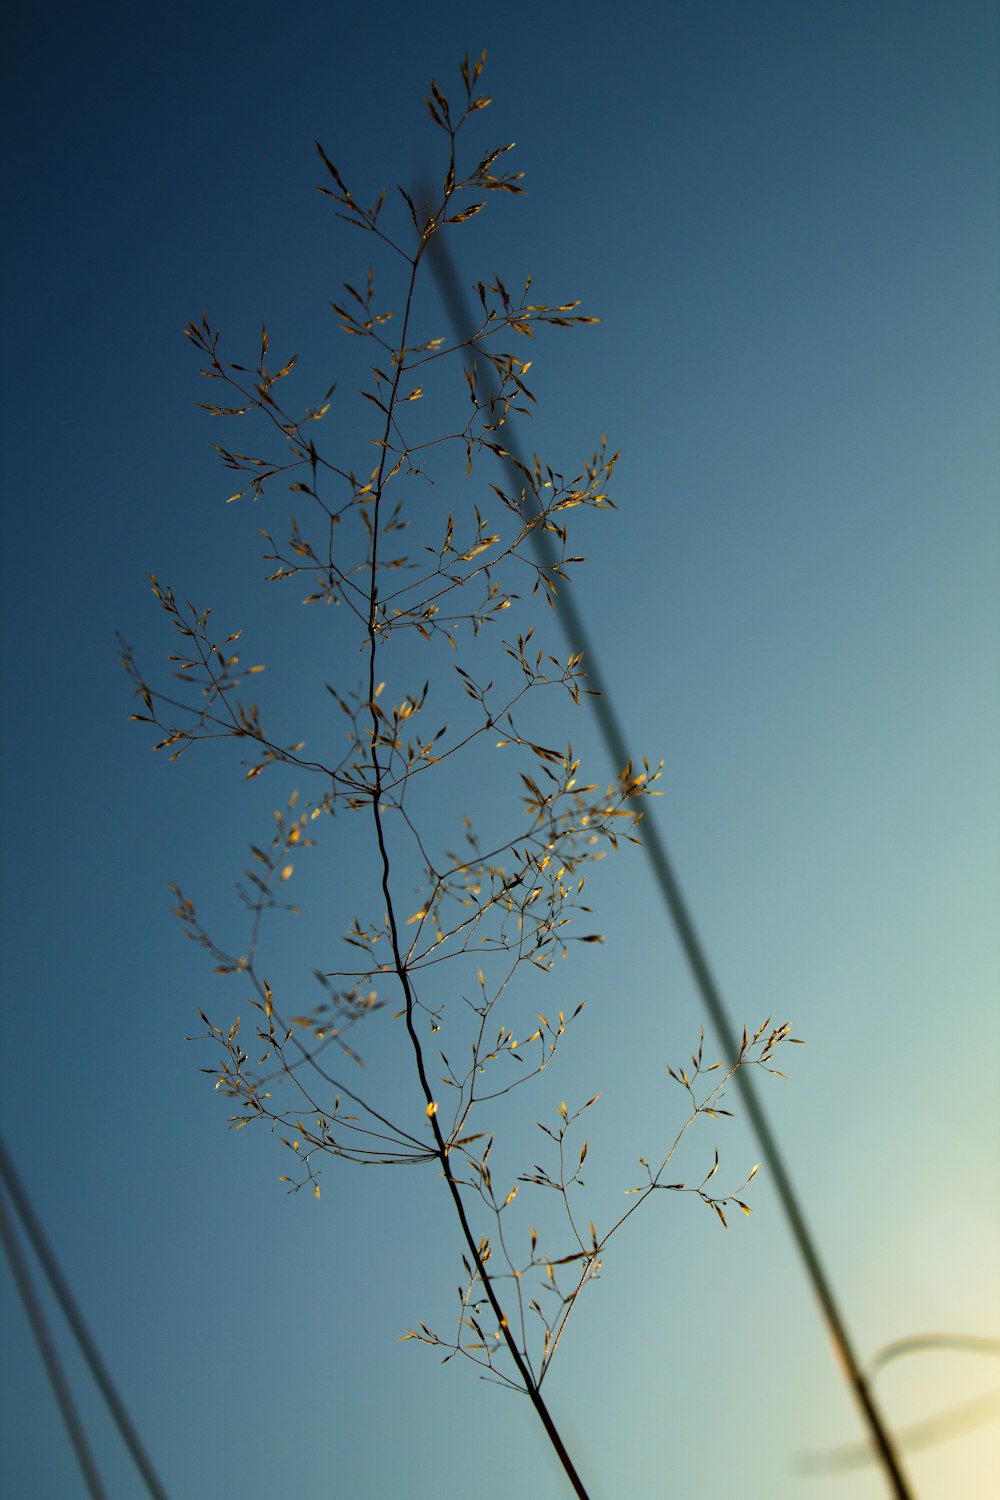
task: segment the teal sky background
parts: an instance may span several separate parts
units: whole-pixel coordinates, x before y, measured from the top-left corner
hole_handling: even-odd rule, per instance
[[[243,783],[233,757],[197,749],[174,767],[151,755],[115,654],[120,629],[151,674],[173,645],[147,590],[147,570],[245,631],[246,659],[264,660],[276,714],[344,666],[323,656],[322,619],[259,589],[258,534],[283,501],[235,505],[209,445],[232,439],[192,405],[209,397],[181,327],[204,308],[239,360],[268,325],[274,350],[300,353],[300,406],[342,378],[326,441],[360,469],[368,430],[328,299],[365,274],[372,252],[318,194],[317,136],[359,196],[439,174],[440,141],[421,102],[433,74],[447,91],[464,52],[488,51],[478,145],[516,142],[527,197],[501,198],[452,239],[464,279],[533,277],[540,301],[580,299],[601,324],[531,345],[538,413],[520,441],[572,473],[603,431],[621,452],[614,513],[582,517],[571,532],[588,558],[575,586],[634,751],[666,764],[655,808],[735,1024],[789,1019],[806,1042],[763,1095],[863,1360],[890,1340],[931,1330],[1000,1335],[998,1166],[1000,602],[1000,13],[985,3],[403,5],[53,8],[12,21],[4,90],[13,168],[8,236],[3,481],[5,1015],[0,1123],[45,1227],[170,1494],[177,1500],[567,1494],[529,1407],[398,1336],[451,1303],[461,1266],[444,1186],[430,1174],[326,1167],[321,1202],[282,1192],[283,1153],[262,1129],[230,1136],[194,1046],[198,1007],[227,1020],[241,1008],[168,915],[174,879],[225,924],[247,852],[291,784]],[[553,1367],[550,1401],[595,1500],[676,1495],[873,1500],[886,1492],[873,1467],[807,1477],[800,1458],[863,1438],[765,1172],[753,1184],[754,1217],[724,1233],[692,1199],[656,1201],[615,1244]],[[598,866],[588,888],[604,946],[579,949],[530,998],[547,1013],[589,1000],[571,1043],[525,1107],[531,1119],[602,1090],[588,1133],[597,1197],[606,1208],[683,1116],[664,1064],[689,1054],[704,1018],[638,850]],[[6,1270],[0,1444],[13,1496],[85,1494]],[[367,858],[336,829],[301,872],[302,927],[275,934],[274,965],[330,966]],[[877,1391],[899,1428],[1000,1387],[997,1361],[930,1353],[886,1369]],[[919,1500],[985,1495],[1000,1452],[995,1422],[907,1460]],[[59,1334],[111,1495],[144,1493],[63,1334]],[[761,1154],[740,1118],[700,1136],[694,1158],[717,1142],[734,1185]],[[564,730],[603,781],[612,770],[581,715]],[[365,1055],[391,1079],[393,1034],[381,1030]]]

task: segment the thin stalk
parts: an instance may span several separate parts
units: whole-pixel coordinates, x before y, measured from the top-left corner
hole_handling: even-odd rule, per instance
[[[87,1489],[92,1500],[107,1500],[107,1493],[104,1488],[51,1333],[31,1279],[27,1263],[18,1241],[15,1226],[7,1207],[5,1194],[0,1190],[0,1234],[15,1283]]]
[[[429,1116],[438,1157],[468,1249],[524,1388],[568,1477],[579,1500],[588,1500],[588,1494],[569,1455],[552,1417],[511,1331],[467,1217],[458,1184],[451,1173],[448,1149],[434,1110]],[[382,887],[386,904],[395,968],[405,995],[407,1028],[413,1049],[419,1080],[428,1108],[436,1102],[425,1069],[422,1047],[413,1019],[413,997],[405,964],[398,941],[398,934],[389,886],[389,859],[377,800],[373,805],[383,868]]]
[[[796,1245],[827,1324],[833,1347],[860,1409],[871,1440],[885,1470],[891,1493],[899,1500],[916,1500],[905,1478],[892,1436],[875,1402],[855,1352],[814,1239],[808,1227],[777,1142],[749,1076],[739,1068],[735,1082],[759,1142],[762,1156],[771,1172]],[[702,1000],[731,1063],[739,1054],[739,1043],[657,826],[651,819],[644,822],[642,843]],[[571,652],[582,651],[590,684],[599,694],[589,699],[615,771],[630,761],[628,747],[592,642],[570,590],[560,589],[553,602]],[[430,259],[457,339],[467,345],[469,329],[475,326],[448,250],[439,236],[433,243]],[[525,466],[513,433],[513,418],[509,413],[504,425],[504,445],[511,457],[506,460],[517,490],[525,490],[525,514],[530,518],[541,507],[531,487],[525,483]],[[541,565],[548,573],[558,560],[552,540],[541,527],[534,527],[533,534]]]
[[[6,1146],[0,1137],[0,1176],[75,1339],[122,1438],[153,1500],[168,1500],[168,1495],[156,1472],[90,1333],[33,1209]]]
[[[422,1046],[414,1021],[414,998],[399,938],[390,886],[390,858],[385,838],[381,808],[382,768],[378,755],[378,721],[375,709],[378,597],[378,546],[380,513],[389,440],[405,358],[406,342],[418,266],[431,236],[426,232],[413,258],[397,358],[391,389],[386,403],[387,414],[379,468],[374,487],[369,604],[368,694],[371,722],[372,810],[382,867],[382,889],[386,907],[395,970],[404,993],[406,1025],[442,1171],[468,1249],[524,1389],[579,1500],[590,1499],[509,1325],[467,1216],[458,1184],[451,1173],[448,1148],[437,1119],[436,1103],[426,1071]]]

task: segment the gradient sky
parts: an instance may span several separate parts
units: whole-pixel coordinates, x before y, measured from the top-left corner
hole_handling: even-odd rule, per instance
[[[262,1129],[229,1136],[191,1034],[198,1005],[227,1018],[240,1008],[168,916],[170,879],[225,918],[248,845],[288,789],[248,788],[223,752],[165,764],[136,725],[113,634],[121,629],[151,670],[172,646],[147,591],[148,569],[251,636],[279,705],[326,671],[296,605],[254,592],[258,513],[235,504],[209,443],[227,440],[192,403],[206,394],[181,327],[205,308],[239,359],[267,321],[274,348],[301,354],[300,402],[315,401],[351,360],[327,304],[372,256],[316,192],[318,136],[359,195],[424,178],[441,150],[421,96],[485,46],[490,107],[476,143],[516,142],[528,197],[496,201],[454,241],[465,278],[533,276],[540,301],[580,299],[601,324],[532,346],[539,411],[521,441],[571,473],[603,430],[622,453],[612,513],[581,519],[578,593],[635,751],[665,762],[659,820],[736,1025],[788,1017],[806,1042],[764,1096],[863,1360],[890,1340],[931,1330],[1000,1335],[998,1160],[1000,741],[1000,360],[1000,14],[984,3],[396,4],[53,7],[11,22],[4,90],[14,167],[8,237],[3,469],[5,1023],[0,1124],[85,1314],[171,1494],[181,1500],[567,1494],[529,1407],[398,1336],[452,1299],[460,1249],[434,1175],[327,1166],[321,1202],[283,1194],[281,1150]],[[551,1402],[594,1496],[874,1497],[885,1487],[871,1467],[806,1478],[801,1457],[862,1439],[771,1187],[761,1172],[751,1220],[724,1232],[689,1198],[656,1202],[615,1245],[552,1370]],[[589,1000],[572,1046],[528,1113],[603,1090],[590,1133],[597,1185],[630,1185],[637,1155],[680,1123],[664,1064],[690,1052],[703,1017],[637,850],[597,869],[589,888],[604,946],[582,949],[546,983],[545,1010]],[[12,1496],[85,1494],[8,1274],[2,1273],[2,1464]],[[997,1361],[929,1353],[886,1369],[877,1389],[899,1427],[997,1388]],[[996,1423],[913,1456],[909,1468],[920,1500],[983,1494],[1000,1458]],[[329,843],[298,890],[317,965],[343,926],[364,852]],[[122,1500],[144,1493],[60,1330],[110,1493]],[[735,1179],[760,1155],[739,1118],[715,1136]],[[583,721],[565,728],[603,780],[611,769]],[[343,442],[368,430],[346,397]]]

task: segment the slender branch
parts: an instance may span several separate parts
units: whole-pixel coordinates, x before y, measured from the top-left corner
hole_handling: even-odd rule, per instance
[[[382,770],[378,755],[378,724],[375,709],[378,638],[377,619],[377,582],[379,523],[387,449],[383,445],[375,490],[375,501],[372,525],[371,578],[369,629],[369,699],[372,721],[371,765],[374,779],[371,806],[382,867],[381,881],[395,969],[405,998],[405,1021],[441,1168],[469,1251],[518,1374],[578,1498],[586,1500],[588,1495],[508,1324],[487,1269],[483,1248],[474,1237],[449,1159],[449,1150],[437,1118],[437,1104],[426,1071],[422,1045],[414,1020],[414,998],[400,942],[390,884],[390,859],[385,837],[381,807]],[[404,367],[406,340],[418,267],[429,236],[425,235],[414,257],[404,310],[403,327],[388,405],[387,434]],[[454,136],[452,132],[450,178],[454,180]]]

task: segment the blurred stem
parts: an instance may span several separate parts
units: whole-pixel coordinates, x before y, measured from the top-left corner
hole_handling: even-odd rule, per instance
[[[89,1331],[39,1222],[4,1142],[0,1138],[0,1177],[23,1226],[37,1258],[120,1434],[153,1500],[169,1499]]]
[[[770,1169],[789,1226],[826,1321],[837,1359],[852,1389],[896,1500],[915,1500],[902,1471],[895,1444],[869,1390],[812,1235],[806,1222],[779,1148],[749,1075],[742,1068],[736,1072],[736,1085],[759,1142],[762,1156]],[[650,819],[644,821],[642,843],[699,993],[731,1064],[739,1056],[739,1043],[657,825]],[[559,589],[553,602],[571,652],[582,652],[589,682],[596,695],[588,698],[615,772],[631,759],[625,735],[611,700],[608,683],[599,665],[597,654],[571,590]],[[429,257],[457,339],[466,343],[473,323],[452,259],[441,237],[436,237]],[[507,416],[503,441],[510,456],[505,462],[524,497],[525,514],[530,518],[541,507],[538,498],[524,480],[526,469],[513,432],[513,417]],[[541,527],[532,530],[543,567],[552,564],[552,543]]]

